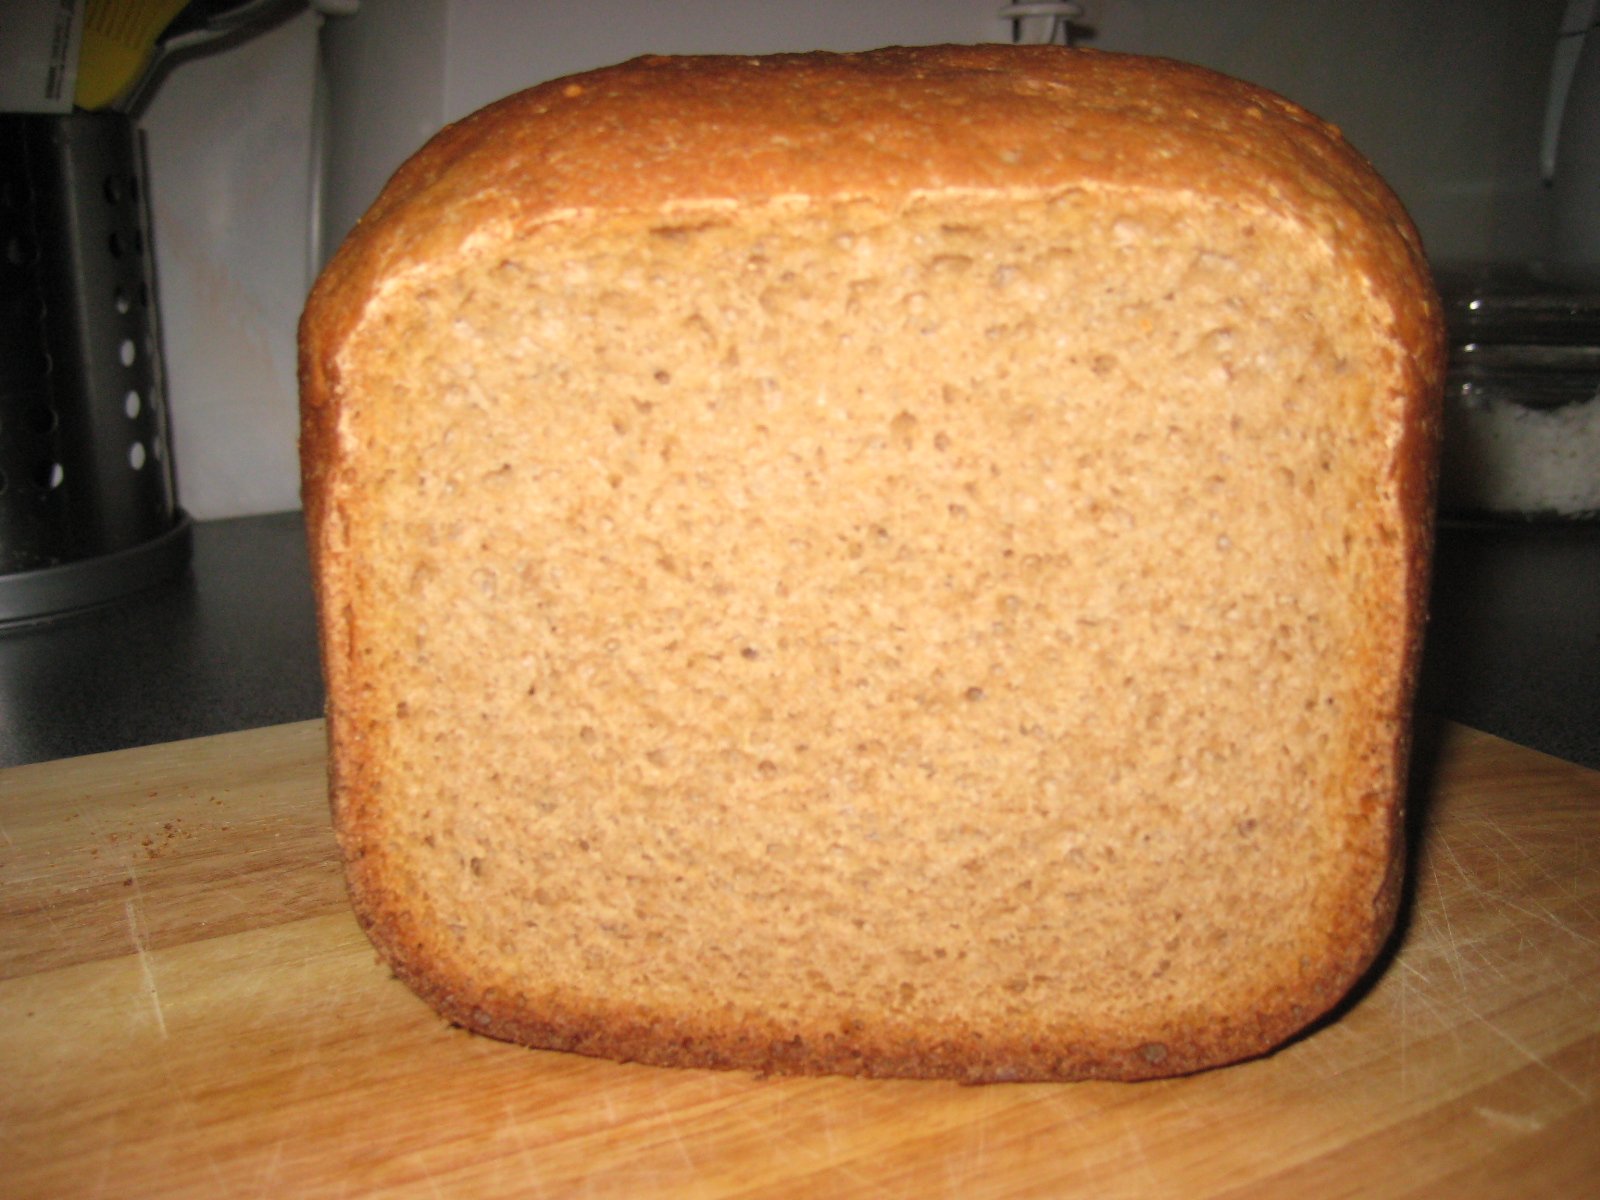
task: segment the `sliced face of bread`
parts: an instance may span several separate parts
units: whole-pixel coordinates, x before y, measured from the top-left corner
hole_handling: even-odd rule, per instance
[[[403,170],[321,280],[302,324],[306,489],[327,668],[334,813],[357,913],[397,973],[454,1022],[525,1044],[663,1064],[971,1079],[1141,1078],[1190,1071],[1268,1051],[1337,1004],[1381,948],[1397,903],[1408,722],[1425,587],[1441,333],[1416,239],[1394,199],[1334,132],[1273,96],[1176,64],[1060,50],[987,47],[756,59],[652,59],[534,89],[446,131]]]

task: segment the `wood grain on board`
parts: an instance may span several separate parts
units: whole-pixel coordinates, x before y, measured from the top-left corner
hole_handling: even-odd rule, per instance
[[[380,966],[346,906],[326,809],[322,723],[311,722],[0,771],[0,1195],[23,1196],[966,1196],[1578,1196],[1600,1178],[1600,774],[1449,725],[1422,755],[1411,892],[1403,930],[1377,978],[1336,1019],[1269,1058],[1188,1078],[1141,1084],[995,1085],[784,1079],[630,1066],[503,1045],[446,1026]]]

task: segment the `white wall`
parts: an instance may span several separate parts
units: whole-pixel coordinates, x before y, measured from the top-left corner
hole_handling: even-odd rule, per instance
[[[145,119],[154,176],[154,217],[180,499],[200,519],[296,506],[294,326],[309,281],[307,205],[315,20],[307,15],[228,53],[183,65],[168,80]],[[1089,46],[1188,58],[1272,87],[1340,125],[1388,178],[1414,213],[1435,261],[1521,260],[1541,253],[1549,224],[1548,197],[1537,179],[1537,141],[1561,0],[1093,0],[1099,30]],[[646,52],[744,52],[1010,39],[995,0],[364,0],[358,17],[330,19],[324,31],[332,114],[326,226],[335,241],[353,222],[395,167],[438,126],[520,86]]]
[[[1208,0],[1106,0],[1095,46],[1185,58],[1272,88],[1332,121],[1370,158],[1407,204],[1435,261],[1517,260],[1541,254],[1549,231],[1549,198],[1538,177],[1538,145],[1555,42],[1564,0]]]
[[[1010,23],[995,18],[1001,0],[587,0],[368,0],[357,19],[329,22],[326,32],[333,115],[327,225],[330,250],[368,206],[390,174],[433,130],[521,87],[648,53],[751,53],[822,49],[845,51],[889,45],[1010,40]],[[389,85],[397,77],[417,81],[399,92]]]
[[[150,177],[153,241],[173,456],[180,502],[196,519],[285,510],[298,507],[295,324],[311,278],[308,244],[311,185],[309,142],[317,22],[307,13],[235,49],[183,63],[165,80],[141,119]]]

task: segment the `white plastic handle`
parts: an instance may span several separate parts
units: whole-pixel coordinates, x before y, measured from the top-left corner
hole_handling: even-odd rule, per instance
[[[1020,44],[1049,44],[1057,42],[1069,43],[1072,23],[1084,18],[1084,5],[1064,0],[1055,3],[1048,0],[1020,0],[999,10],[997,16],[1012,22],[1013,42]],[[1042,31],[1028,24],[1032,18],[1043,18],[1048,20]]]
[[[1551,75],[1540,148],[1540,169],[1543,180],[1548,183],[1554,178],[1566,106],[1576,68],[1586,40],[1600,20],[1600,0],[1569,0],[1558,35]]]

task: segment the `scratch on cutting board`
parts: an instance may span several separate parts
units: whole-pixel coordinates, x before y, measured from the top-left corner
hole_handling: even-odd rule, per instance
[[[1414,986],[1411,980],[1402,975],[1398,979],[1397,998],[1399,1042],[1399,1078],[1402,1089],[1409,1091],[1409,1069],[1408,1052],[1410,1040],[1410,1023],[1408,1017],[1408,997]],[[1396,959],[1397,965],[1425,980],[1425,976],[1408,962],[1403,955]]]
[[[1402,1085],[1408,1081],[1407,1051],[1413,1022],[1407,1011],[1408,1000],[1419,1001],[1440,1032],[1448,1032],[1458,1043],[1463,1034],[1451,1015],[1460,1014],[1484,1026],[1489,1032],[1515,1050],[1527,1063],[1544,1071],[1563,1087],[1585,1101],[1589,1100],[1589,1092],[1569,1078],[1537,1052],[1508,1031],[1503,1024],[1473,1005],[1465,988],[1453,993],[1454,1004],[1447,1006],[1427,993],[1427,975],[1401,957],[1396,964],[1422,983],[1414,984],[1404,976],[1400,977],[1404,985],[1399,990],[1400,1020],[1399,1068]]]
[[[277,1190],[277,1181],[281,1166],[284,1148],[283,1137],[274,1140],[270,1153],[258,1164],[254,1172],[254,1195],[270,1195]]]
[[[1438,861],[1434,859],[1430,864],[1433,880],[1433,891],[1437,904],[1437,910],[1441,925],[1440,932],[1440,949],[1453,975],[1458,986],[1464,986],[1465,980],[1459,945],[1450,917],[1447,899],[1448,889],[1441,884]],[[1451,847],[1446,843],[1444,848],[1451,858],[1458,876],[1465,878],[1465,872]]]
[[[695,1158],[689,1144],[681,1118],[681,1114],[677,1107],[667,1103],[667,1093],[655,1092],[654,1097],[657,1112],[666,1118],[667,1132],[671,1134],[670,1147],[682,1168],[692,1174],[696,1168]]]
[[[443,1200],[445,1193],[441,1191],[437,1178],[424,1157],[421,1162],[424,1174],[424,1179],[431,1194]]]
[[[1524,1057],[1530,1064],[1541,1068],[1562,1085],[1581,1099],[1587,1101],[1589,1097],[1589,1092],[1574,1082],[1544,1059],[1541,1055],[1523,1044],[1498,1024],[1471,1007],[1466,1007],[1468,1015],[1486,1025],[1488,1029]]]
[[[501,1105],[503,1119],[501,1129],[515,1145],[516,1159],[532,1174],[539,1168],[539,1157],[534,1147],[530,1144],[519,1117],[512,1107],[509,1099],[502,1098]]]
[[[1475,1109],[1475,1114],[1489,1123],[1518,1132],[1526,1134],[1536,1133],[1544,1129],[1545,1121],[1537,1116],[1514,1113],[1487,1107],[1480,1106]]]
[[[163,1009],[148,949],[148,937],[142,918],[142,894],[137,875],[129,862],[129,876],[134,886],[134,896],[123,903],[130,938],[138,958],[145,991],[150,1001],[161,1037],[166,1040],[168,1032]]]
[[[1401,1084],[1408,1087],[1411,1082],[1409,1047],[1413,1041],[1424,1040],[1435,1032],[1448,1034],[1458,1041],[1460,1036],[1451,1015],[1451,1010],[1430,992],[1432,982],[1428,974],[1402,955],[1395,962],[1402,972],[1397,977],[1397,991],[1399,1042],[1399,1073]],[[1426,1031],[1422,1029],[1423,1022],[1429,1023],[1432,1028]]]
[[[1574,880],[1552,871],[1545,864],[1535,861],[1526,846],[1493,822],[1481,822],[1463,829],[1463,836],[1471,835],[1471,845],[1491,857],[1497,868],[1493,885],[1482,889],[1497,901],[1516,911],[1548,924],[1559,932],[1592,947],[1600,944],[1565,921],[1547,905],[1542,904],[1532,907],[1519,903],[1513,897],[1513,890],[1522,891],[1515,877],[1515,869],[1534,866],[1540,882],[1548,884],[1568,900],[1582,900],[1582,895]],[[1449,844],[1445,842],[1445,848],[1456,862],[1464,880],[1469,877]],[[1501,881],[1501,873],[1514,873],[1513,880]]]
[[[1136,1184],[1140,1195],[1158,1194],[1161,1189],[1160,1182],[1143,1139],[1139,1135],[1137,1123],[1129,1122],[1124,1127],[1124,1136],[1121,1140],[1131,1147],[1132,1155],[1124,1157],[1118,1169],[1128,1184]]]
[[[1550,925],[1559,932],[1590,946],[1600,946],[1599,942],[1577,930],[1544,905],[1534,908],[1517,902],[1508,897],[1502,897],[1501,902],[1511,909]]]

